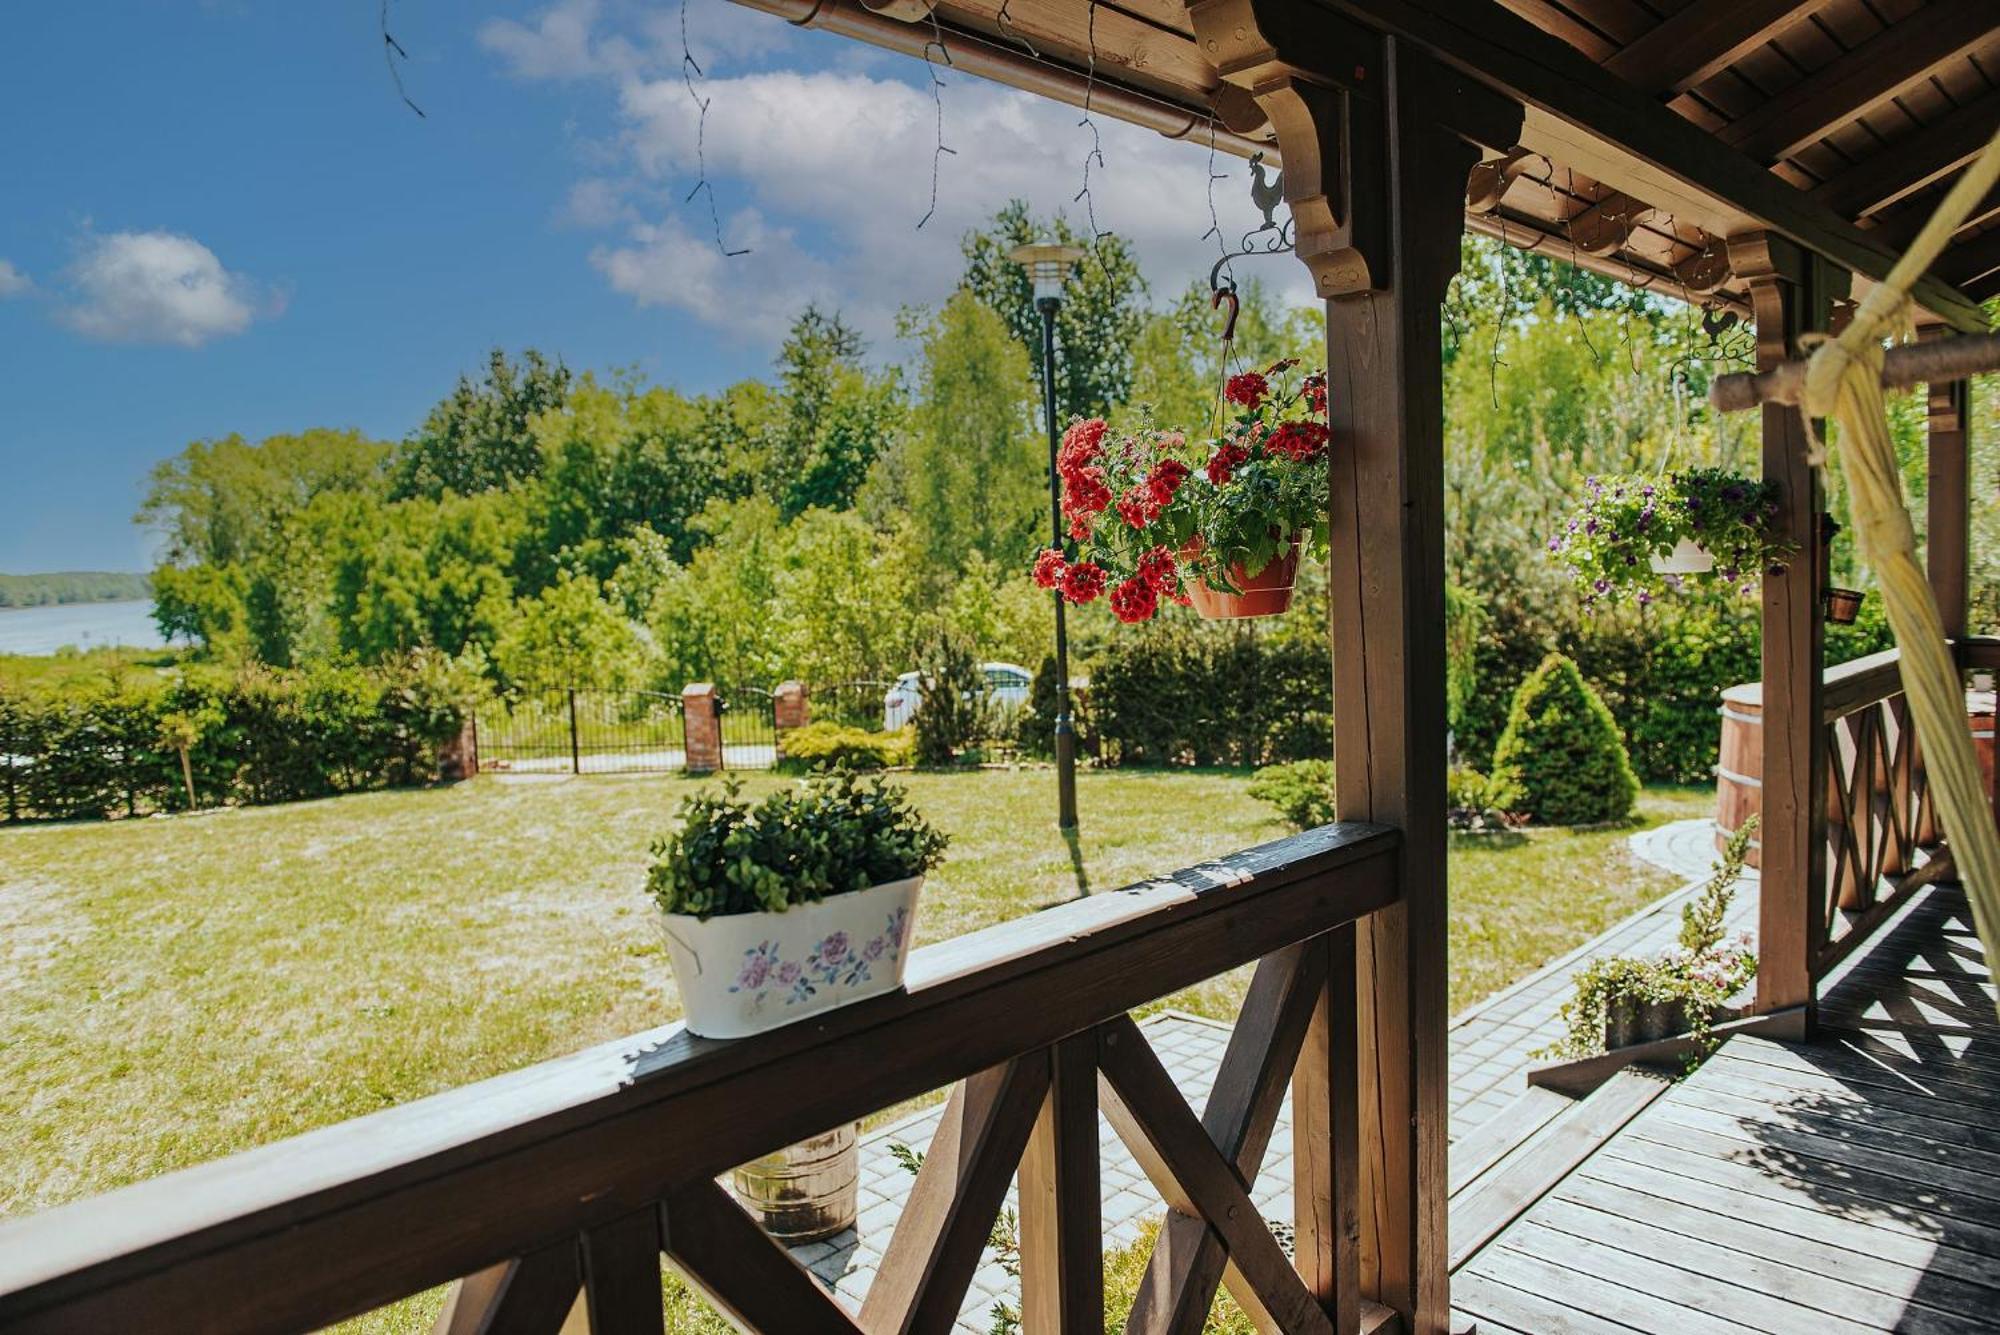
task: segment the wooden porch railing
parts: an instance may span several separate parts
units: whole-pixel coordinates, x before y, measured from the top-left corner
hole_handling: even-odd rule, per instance
[[[1919,856],[1936,850],[1941,838],[1928,792],[1922,756],[1901,683],[1898,651],[1892,649],[1826,670],[1822,696],[1828,773],[1826,809],[1826,873],[1820,899],[1812,972],[1815,982],[1824,978],[1887,917],[1948,864]],[[2000,639],[1964,639],[1955,646],[1960,666],[1968,672],[2000,669]]]
[[[1270,1330],[1316,1332],[1374,1330],[1394,1316],[1361,1300],[1357,1133],[1360,1117],[1354,923],[1399,899],[1400,834],[1385,826],[1339,823],[1139,886],[1089,898],[914,953],[907,990],[746,1041],[706,1043],[672,1026],[0,1226],[0,1327],[8,1331],[292,1331],[318,1327],[458,1279],[437,1328],[447,1332],[558,1331],[577,1308],[596,1332],[661,1331],[660,1255],[747,1329],[779,1334],[947,1330],[955,1318],[1018,1164],[1024,1324],[1029,1331],[1101,1331],[1102,1289],[1097,1117],[1100,1106],[1169,1204],[1132,1329],[1194,1330],[1221,1282]],[[780,1146],[958,1081],[861,1314],[850,1317],[716,1185],[717,1174]],[[1261,961],[1202,1116],[1191,1111],[1127,1012],[1135,1007],[1249,961]],[[1298,1261],[1290,1262],[1248,1198],[1288,1080],[1293,1081]]]

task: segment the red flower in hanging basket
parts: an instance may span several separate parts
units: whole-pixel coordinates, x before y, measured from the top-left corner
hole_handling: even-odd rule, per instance
[[[1230,377],[1226,383],[1225,396],[1228,401],[1252,410],[1258,408],[1271,391],[1265,375],[1257,372],[1245,372]]]
[[[1321,560],[1327,535],[1329,431],[1321,413],[1325,400],[1323,375],[1298,376],[1289,361],[1229,378],[1224,399],[1234,407],[1218,434],[1191,441],[1183,431],[1151,427],[1117,438],[1096,417],[1071,424],[1059,448],[1060,510],[1075,548],[1073,560],[1054,550],[1037,554],[1033,576],[1039,587],[1057,587],[1071,603],[1090,603],[1107,592],[1113,614],[1127,624],[1149,620],[1168,604],[1193,604],[1206,616],[1270,615],[1288,605],[1300,557]],[[1099,522],[1106,512],[1116,512],[1117,522]]]
[[[1110,603],[1114,615],[1122,622],[1129,624],[1143,622],[1152,618],[1157,610],[1157,595],[1155,589],[1143,578],[1135,576],[1117,585],[1112,591]]]
[[[1071,603],[1080,605],[1092,602],[1103,593],[1107,582],[1107,571],[1091,561],[1081,561],[1069,565],[1063,574],[1062,583],[1063,596]]]

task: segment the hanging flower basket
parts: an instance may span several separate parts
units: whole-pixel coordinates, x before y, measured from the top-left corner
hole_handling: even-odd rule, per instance
[[[1650,560],[1651,569],[1657,574],[1682,576],[1708,574],[1715,569],[1715,557],[1690,537],[1682,537],[1676,543],[1672,551],[1664,555],[1654,555]]]
[[[1203,618],[1230,619],[1278,615],[1289,609],[1300,559],[1324,559],[1327,548],[1329,428],[1324,374],[1310,373],[1291,382],[1295,359],[1229,378],[1223,397],[1234,413],[1217,436],[1203,445],[1190,442],[1185,432],[1149,427],[1116,439],[1103,419],[1078,420],[1066,431],[1058,457],[1062,511],[1073,550],[1046,548],[1034,563],[1034,582],[1079,606],[1105,595],[1115,616],[1126,624],[1150,621],[1166,604],[1192,605]]]
[[[1828,588],[1825,592],[1825,619],[1829,624],[1842,625],[1853,624],[1857,618],[1865,597],[1864,591],[1841,588]]]
[[[1777,490],[1773,482],[1754,480],[1717,468],[1693,468],[1656,477],[1587,478],[1581,504],[1547,545],[1549,556],[1568,565],[1586,605],[1628,599],[1643,605],[1662,593],[1702,583],[1733,587],[1745,596],[1755,592],[1761,575],[1782,572],[1794,549],[1776,536]]]
[[[1217,590],[1201,580],[1190,581],[1188,593],[1195,611],[1203,618],[1213,620],[1241,619],[1280,615],[1290,609],[1300,556],[1300,544],[1295,540],[1290,547],[1252,575],[1241,561],[1233,564],[1224,572],[1231,589]]]

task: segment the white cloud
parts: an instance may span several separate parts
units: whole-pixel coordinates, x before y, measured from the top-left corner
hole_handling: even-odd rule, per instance
[[[0,258],[0,300],[24,294],[34,285],[30,278],[9,261]]]
[[[80,259],[67,271],[74,299],[60,314],[64,322],[83,335],[102,341],[170,344],[192,348],[211,340],[243,332],[259,314],[260,292],[251,280],[226,270],[213,252],[191,237],[164,231],[111,233],[90,238]]]
[[[1061,210],[1080,228],[1093,205],[1096,225],[1127,238],[1162,295],[1206,274],[1218,251],[1209,229],[1207,151],[1099,115],[1103,163],[1092,168],[1089,204],[1076,200],[1092,135],[1077,109],[955,72],[943,73],[943,143],[957,151],[940,159],[935,214],[919,233],[915,225],[930,208],[939,109],[914,61],[899,61],[910,82],[870,70],[771,68],[724,75],[714,54],[760,53],[761,32],[788,43],[799,35],[768,15],[736,9],[719,28],[716,13],[697,10],[690,32],[709,75],[698,87],[710,105],[701,140],[707,175],[725,212],[724,240],[756,253],[725,263],[715,247],[704,197],[686,198],[700,174],[696,148],[700,113],[679,70],[678,14],[658,13],[637,23],[639,62],[605,60],[605,39],[569,27],[581,9],[600,19],[594,0],[561,0],[539,20],[548,50],[534,67],[581,71],[587,63],[617,94],[616,140],[624,160],[598,163],[573,192],[565,219],[583,225],[625,229],[620,241],[598,247],[592,260],[618,290],[737,331],[777,311],[761,334],[772,342],[809,295],[830,301],[874,336],[888,333],[899,305],[942,301],[962,270],[959,238],[1017,197],[1042,216]],[[1238,236],[1258,219],[1247,201],[1243,163],[1225,156],[1217,158],[1216,202],[1225,231]],[[1311,281],[1297,263],[1271,260],[1240,267],[1239,276],[1260,275],[1289,300],[1311,300]],[[817,64],[854,45],[818,38]],[[700,303],[684,295],[713,289],[719,299]],[[779,275],[810,290],[784,290]]]
[[[505,60],[516,76],[529,79],[576,79],[614,71],[619,60],[630,54],[629,44],[617,40],[609,50],[592,40],[592,30],[598,16],[599,0],[561,0],[541,13],[532,26],[509,19],[492,19],[478,30],[479,43]]]

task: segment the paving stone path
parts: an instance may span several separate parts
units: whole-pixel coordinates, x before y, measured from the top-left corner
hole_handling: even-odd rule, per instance
[[[1689,879],[1689,884],[1633,915],[1582,947],[1457,1017],[1450,1030],[1450,1113],[1454,1140],[1504,1107],[1524,1088],[1530,1053],[1557,1037],[1557,1014],[1574,972],[1590,959],[1609,953],[1647,953],[1669,943],[1677,932],[1680,908],[1705,879],[1714,856],[1711,822],[1691,819],[1633,835],[1633,856]],[[932,1107],[868,1135],[861,1143],[859,1226],[827,1242],[796,1249],[794,1254],[849,1304],[858,1307],[900,1211],[912,1179],[889,1151],[897,1141],[921,1151],[935,1134],[942,1108]],[[1229,1036],[1229,1025],[1177,1012],[1164,1012],[1146,1019],[1141,1029],[1197,1113],[1203,1106]],[[1163,1204],[1107,1123],[1099,1119],[1104,1233],[1107,1247],[1133,1242],[1145,1220],[1159,1216]],[[1290,1098],[1286,1099],[1252,1198],[1266,1217],[1289,1221],[1291,1210]],[[974,1280],[958,1329],[979,1335],[989,1330],[995,1303],[1017,1301],[1018,1286],[989,1250]],[[1755,927],[1757,899],[1754,872],[1742,882],[1731,915],[1731,931]]]

